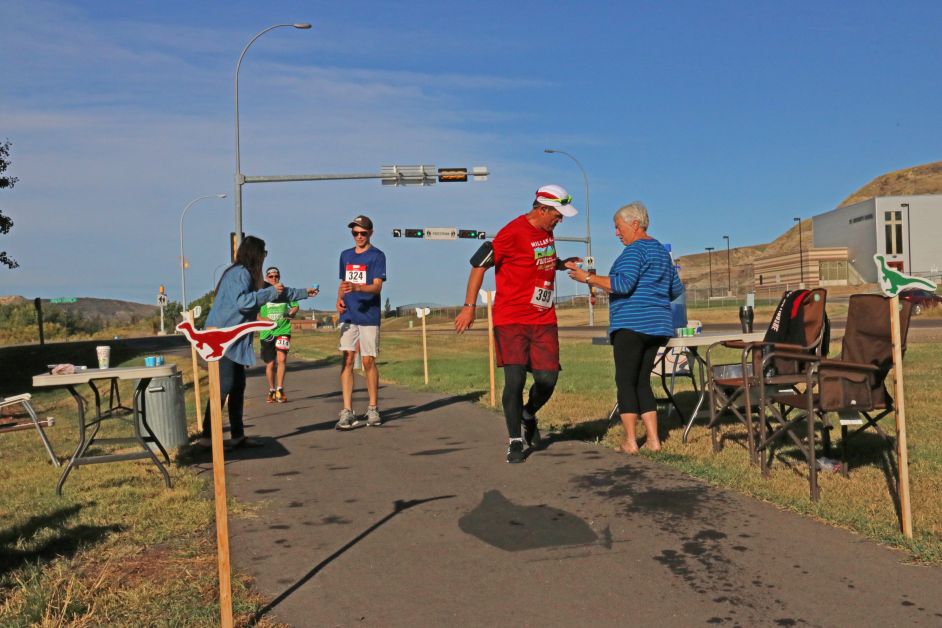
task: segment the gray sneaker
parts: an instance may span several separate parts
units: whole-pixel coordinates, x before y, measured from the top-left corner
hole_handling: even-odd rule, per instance
[[[355,426],[356,418],[352,410],[344,409],[340,413],[340,418],[335,428],[339,430],[352,430]]]
[[[367,422],[367,426],[379,426],[383,423],[379,413],[378,408],[374,406],[370,406],[367,410],[366,414]]]

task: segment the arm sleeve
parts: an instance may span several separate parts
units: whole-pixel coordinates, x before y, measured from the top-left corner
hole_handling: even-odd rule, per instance
[[[633,292],[637,286],[644,260],[638,247],[634,247],[628,246],[616,260],[611,269],[609,278],[612,293],[619,294],[629,294]]]
[[[281,301],[289,302],[289,307],[296,307],[300,305],[296,302],[308,298],[307,289],[285,287],[285,288],[280,298]]]
[[[239,268],[237,275],[233,279],[238,285],[238,295],[236,298],[236,305],[242,314],[254,316],[258,312],[262,305],[275,300],[277,295],[275,288],[271,286],[255,291],[251,290],[251,276],[248,270],[244,268]]]

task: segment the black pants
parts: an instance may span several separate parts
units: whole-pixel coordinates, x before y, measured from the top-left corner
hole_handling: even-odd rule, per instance
[[[523,405],[523,394],[527,377],[527,370],[525,366],[511,365],[503,367],[505,379],[502,402],[509,438],[521,438],[522,411],[525,406],[530,415],[535,415],[542,406],[550,399],[558,378],[558,371],[533,371],[534,382],[530,389],[527,404]]]
[[[230,434],[232,438],[239,438],[244,436],[243,416],[244,396],[246,381],[245,366],[237,363],[228,358],[224,357],[218,361],[220,378],[220,400],[227,405],[230,427]],[[202,436],[207,438],[211,437],[210,404],[208,400],[204,412],[202,430]]]
[[[652,336],[625,329],[620,329],[613,332],[611,340],[613,345],[618,405],[620,413],[637,414],[656,411],[657,407],[656,401],[651,385],[651,373],[656,357],[658,348],[665,345],[669,338],[662,336]]]

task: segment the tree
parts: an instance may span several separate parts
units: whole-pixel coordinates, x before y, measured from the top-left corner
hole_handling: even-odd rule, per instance
[[[9,158],[11,144],[8,139],[0,143],[0,189],[13,188],[18,178],[4,174],[8,168],[12,163]],[[5,215],[0,210],[0,235],[5,235],[12,229],[13,225],[12,219]],[[11,269],[19,267],[18,262],[8,256],[6,251],[0,251],[0,264],[4,264]]]
[[[388,297],[385,302],[384,310],[385,312],[385,318],[390,318],[392,309],[391,305],[390,300]]]

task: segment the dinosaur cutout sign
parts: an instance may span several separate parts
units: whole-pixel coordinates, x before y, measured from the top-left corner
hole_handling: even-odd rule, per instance
[[[896,296],[902,291],[910,289],[923,289],[934,292],[937,286],[936,283],[924,278],[917,277],[905,274],[897,270],[892,268],[887,264],[885,256],[881,254],[875,254],[874,261],[878,270],[878,282],[883,293],[887,296],[892,297]]]
[[[220,360],[228,347],[241,337],[256,330],[269,329],[276,327],[276,323],[272,321],[251,321],[230,327],[206,330],[196,330],[190,321],[184,321],[176,326],[177,330],[184,334],[202,358],[208,362]]]

